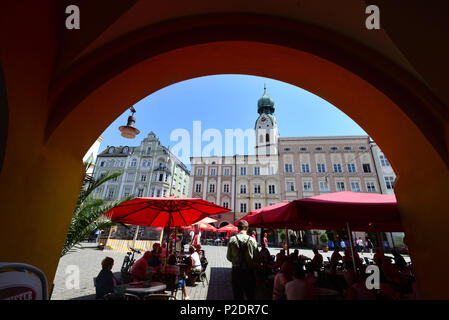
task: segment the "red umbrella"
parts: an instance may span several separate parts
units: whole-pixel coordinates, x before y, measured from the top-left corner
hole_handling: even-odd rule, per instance
[[[137,198],[123,203],[109,210],[105,214],[112,222],[143,226],[158,227],[188,226],[208,216],[230,211],[231,210],[198,198],[157,197],[154,198]]]
[[[238,228],[232,224],[227,224],[227,225],[222,227],[217,230],[219,232],[225,232],[238,233]]]
[[[216,232],[217,230],[216,228],[208,223],[199,223],[199,226],[200,230],[207,231]]]
[[[252,211],[240,219],[234,222],[237,227],[239,220],[244,220],[248,221],[249,225],[253,227],[273,228],[277,229],[290,228],[290,229],[299,224],[298,212],[294,203],[285,201],[276,204]]]
[[[349,223],[352,229],[358,231],[384,232],[403,231],[396,199],[394,195],[388,195],[372,193],[365,193],[344,191],[342,192],[332,193],[300,199],[293,201],[296,204],[301,222],[305,229],[335,229],[346,228],[346,224]]]

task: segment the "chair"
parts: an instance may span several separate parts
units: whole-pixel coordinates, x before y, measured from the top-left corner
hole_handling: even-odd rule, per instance
[[[198,278],[202,283],[204,288],[204,281],[206,281],[206,284],[209,285],[208,283],[207,274],[206,276],[206,271],[208,264],[209,263],[205,263],[202,267],[202,271],[201,272],[198,276]]]

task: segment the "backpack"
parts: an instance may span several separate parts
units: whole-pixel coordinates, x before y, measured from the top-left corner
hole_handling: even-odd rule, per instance
[[[240,268],[243,269],[248,269],[252,266],[248,266],[248,264],[246,258],[246,254],[248,251],[248,242],[250,241],[250,237],[248,235],[248,238],[246,242],[240,242],[237,236],[236,237],[238,247],[237,245],[237,247],[239,251],[240,257]]]

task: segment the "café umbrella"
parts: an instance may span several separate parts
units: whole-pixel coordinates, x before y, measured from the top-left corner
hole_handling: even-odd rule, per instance
[[[193,224],[211,215],[219,214],[230,210],[199,198],[158,197],[147,198],[139,197],[125,202],[107,211],[104,215],[113,222],[117,223],[151,227],[164,227],[169,228],[173,227],[188,226]],[[169,232],[167,232],[167,246],[168,242]]]

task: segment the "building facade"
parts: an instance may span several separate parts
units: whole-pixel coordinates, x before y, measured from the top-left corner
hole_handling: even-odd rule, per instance
[[[281,193],[282,200],[292,200],[326,193],[342,191],[367,192],[381,193],[375,164],[370,147],[370,140],[368,136],[338,136],[336,137],[307,137],[279,138],[279,154]]]
[[[108,174],[116,172],[123,173],[118,177],[105,183],[96,190],[96,196],[108,201],[118,200],[131,195],[138,197],[156,197],[171,196],[186,197],[188,193],[190,174],[186,166],[173,154],[165,147],[161,145],[159,140],[153,132],[150,132],[138,147],[128,146],[109,146],[97,156],[94,174],[94,178],[98,179]]]
[[[390,163],[386,157],[376,143],[372,141],[370,145],[371,150],[375,164],[377,173],[378,174],[379,182],[382,194],[394,194],[394,183],[396,179],[396,175]]]
[[[83,163],[85,164],[86,170],[86,174],[88,175],[92,175],[94,171],[96,161],[101,142],[103,140],[100,136],[89,149],[86,153],[83,158]]]
[[[255,122],[254,130],[255,136],[255,155],[239,155],[220,157],[191,157],[191,182],[189,196],[198,197],[231,209],[231,212],[216,216],[217,221],[216,225],[220,227],[228,223],[232,223],[253,210],[280,202],[280,188],[278,170],[278,127],[275,115],[274,101],[269,97],[264,87],[264,92],[257,104],[257,110],[258,116]]]

